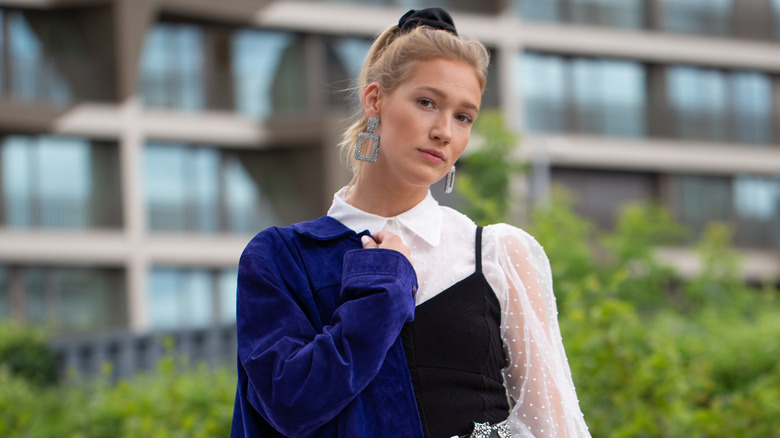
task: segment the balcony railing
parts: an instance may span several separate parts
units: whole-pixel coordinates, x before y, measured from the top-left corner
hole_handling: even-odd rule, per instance
[[[184,358],[191,363],[205,363],[212,366],[221,364],[228,365],[235,361],[237,350],[236,328],[234,324],[203,329],[183,330],[142,334],[136,334],[124,332],[61,337],[54,340],[51,345],[61,358],[61,372],[65,375],[92,377],[104,376],[114,381],[131,377],[136,374],[152,370],[160,359],[168,355]]]

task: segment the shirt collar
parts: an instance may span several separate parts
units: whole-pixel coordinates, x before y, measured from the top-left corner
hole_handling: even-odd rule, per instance
[[[363,211],[347,203],[346,198],[349,187],[344,187],[334,195],[333,202],[327,214],[340,222],[357,233],[367,229],[371,234],[376,234],[384,228],[389,220],[394,219],[402,226],[432,246],[436,246],[440,241],[442,217],[438,202],[433,197],[429,191],[424,199],[409,210],[394,217],[384,217]]]

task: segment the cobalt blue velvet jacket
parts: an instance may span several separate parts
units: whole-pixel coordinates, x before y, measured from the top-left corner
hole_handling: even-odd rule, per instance
[[[415,437],[423,436],[405,353],[399,335],[404,323],[413,320],[417,277],[409,261],[399,252],[382,249],[363,249],[359,238],[367,232],[357,234],[333,218],[326,217],[281,228],[269,228],[256,235],[246,247],[239,261],[237,309],[238,346],[238,382],[231,437]]]

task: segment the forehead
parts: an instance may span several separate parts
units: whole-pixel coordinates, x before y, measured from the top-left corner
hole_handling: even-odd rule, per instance
[[[445,59],[437,58],[418,62],[414,67],[411,73],[401,86],[410,88],[421,87],[432,87],[441,90],[449,95],[456,96],[473,101],[478,104],[481,99],[482,91],[477,73],[474,67],[464,62]]]

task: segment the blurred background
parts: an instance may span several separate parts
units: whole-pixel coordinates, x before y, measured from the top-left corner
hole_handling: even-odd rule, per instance
[[[529,167],[513,176],[511,221],[523,225],[531,208],[548,200],[556,184],[574,193],[573,210],[603,231],[614,230],[623,205],[638,201],[659,204],[691,232],[691,238],[662,247],[664,262],[690,278],[703,268],[691,243],[713,219],[730,225],[732,243],[742,261],[737,274],[745,284],[780,284],[780,0],[441,0],[436,2],[403,0],[344,1],[182,0],[0,0],[0,319],[47,327],[66,368],[93,375],[110,363],[113,377],[126,377],[154,365],[162,351],[153,334],[168,333],[182,353],[211,362],[235,358],[235,279],[238,256],[249,239],[262,228],[315,218],[325,212],[335,191],[350,179],[335,148],[352,106],[347,93],[375,34],[409,9],[439,5],[451,11],[461,33],[476,37],[489,47],[493,57],[483,108],[501,113],[508,129],[516,134],[516,156]]]

